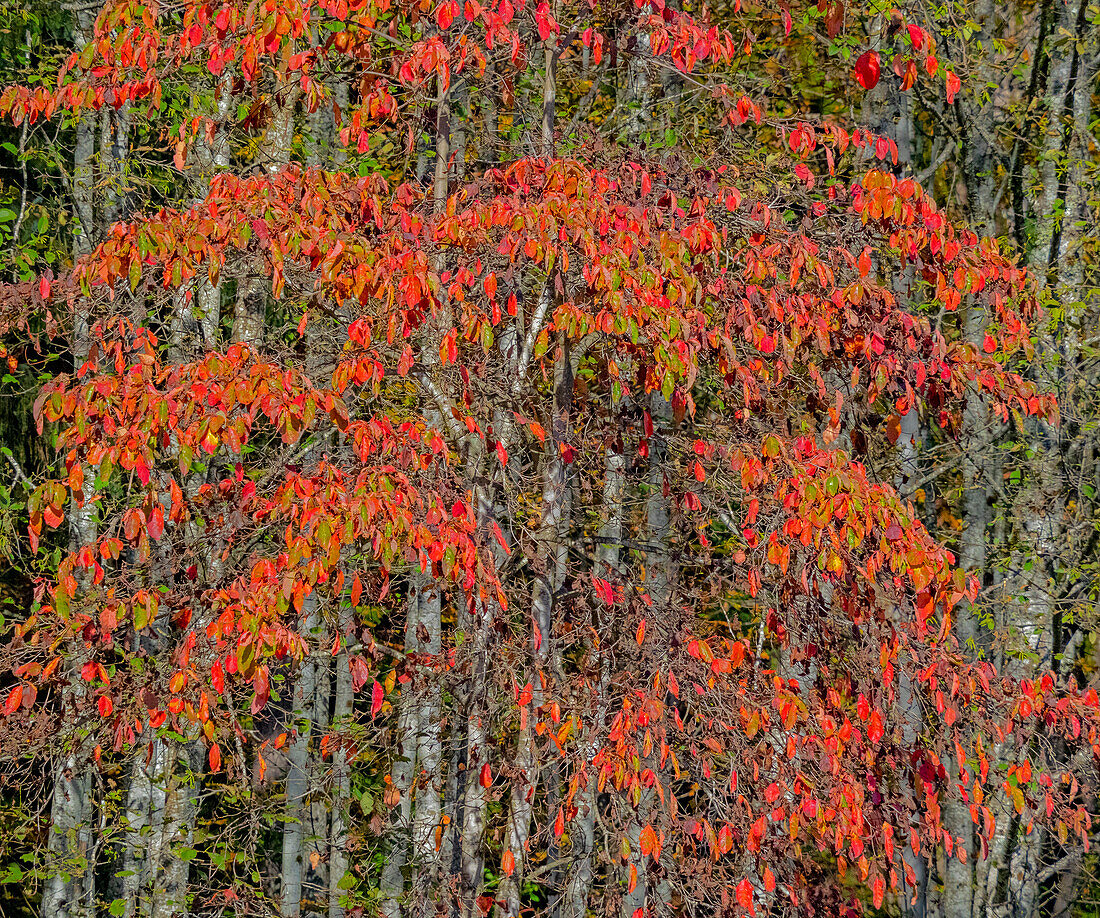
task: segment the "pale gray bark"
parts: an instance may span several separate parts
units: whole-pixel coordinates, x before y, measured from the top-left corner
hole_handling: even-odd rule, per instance
[[[94,872],[92,863],[94,820],[90,763],[87,759],[88,739],[76,740],[70,750],[56,763],[53,782],[48,846],[52,869],[43,889],[42,906],[44,914],[61,918],[80,918],[90,914],[95,893]],[[71,193],[76,219],[73,238],[73,256],[78,259],[93,250],[95,227],[94,194],[95,124],[90,116],[77,119]],[[89,499],[82,507],[72,506],[69,515],[69,541],[73,549],[94,542],[98,531],[93,505]],[[91,342],[88,315],[79,308],[74,315],[72,350],[74,371],[87,360]],[[75,706],[85,695],[79,672],[83,660],[74,661],[64,700]],[[78,14],[74,41],[78,52],[90,41],[94,17],[89,11]],[[94,470],[88,469],[84,480],[95,482]]]
[[[671,500],[666,492],[669,456],[666,436],[672,417],[671,405],[660,393],[655,391],[649,399],[654,431],[649,444],[649,474],[645,504],[646,519],[645,526],[646,564],[644,587],[652,602],[649,621],[656,647],[669,647],[673,617],[671,608],[673,573],[669,541],[671,526]],[[627,892],[624,896],[621,912],[623,918],[632,918],[639,908],[660,908],[663,895],[649,875],[647,859],[641,853],[640,836],[655,794],[651,788],[643,792],[641,802],[631,816],[626,830],[630,845],[630,859],[626,867]],[[636,872],[637,879],[632,892],[629,888],[632,866]],[[657,771],[655,762],[650,765]]]
[[[192,847],[197,803],[198,779],[201,767],[202,743],[186,743],[168,750],[165,757],[166,770],[158,779],[164,782],[164,809],[160,824],[159,857],[151,857],[149,867],[157,870],[151,894],[151,906],[148,912],[149,918],[181,918],[188,913],[189,858],[181,856],[181,849]]]
[[[410,682],[401,692],[396,705],[398,713],[394,752],[395,758],[390,770],[388,796],[395,798],[387,837],[390,842],[386,860],[380,875],[379,888],[381,901],[380,911],[383,918],[401,918],[405,888],[404,870],[409,859],[412,817],[412,789],[416,763],[417,736],[419,725],[419,709],[414,693],[414,685]],[[413,586],[410,590],[405,637],[405,652],[415,652],[418,644],[416,633],[419,622],[419,607]]]
[[[317,673],[315,640],[318,627],[318,602],[315,593],[303,599],[302,626],[308,642],[307,650],[294,684],[293,697],[295,734],[287,755],[289,767],[286,783],[286,806],[282,845],[280,913],[284,918],[296,918],[301,912],[303,880],[308,866],[308,847],[305,843],[310,773],[310,741],[316,717],[315,707],[316,703]]]
[[[258,163],[270,176],[279,173],[289,164],[293,150],[295,113],[301,93],[300,85],[296,83],[277,86],[270,96],[271,120],[258,154]],[[266,318],[267,300],[271,290],[271,283],[262,258],[254,258],[249,277],[242,281],[234,305],[232,341],[256,346],[262,341]]]
[[[222,288],[220,283],[211,283],[207,274],[200,271],[193,284],[191,298],[181,295],[175,298],[171,329],[170,357],[181,360],[189,345],[196,350],[212,350],[217,346]],[[208,142],[204,133],[197,136],[190,151],[188,174],[193,183],[193,202],[197,203],[204,199],[209,191],[211,179],[218,173],[228,169],[232,158],[225,126],[233,111],[234,99],[228,72],[218,83],[216,107],[212,115],[216,125],[212,141]]]
[[[307,902],[315,907],[329,903],[330,878],[331,827],[336,803],[322,791],[329,771],[317,751],[312,751],[308,763],[308,776],[311,799],[308,807],[304,837],[306,864],[304,870],[302,893],[303,909]],[[331,658],[327,649],[331,646],[331,635],[323,620],[317,636],[316,672],[312,732],[316,735],[326,735],[330,725],[330,708],[333,686]]]
[[[553,608],[555,591],[564,574],[565,555],[562,550],[567,525],[568,487],[567,471],[559,447],[566,435],[567,404],[564,391],[564,380],[568,377],[569,355],[564,346],[556,364],[555,411],[551,434],[546,441],[541,520],[539,530],[539,565],[542,570],[537,576],[532,594],[531,669],[529,675],[533,689],[530,711],[537,709],[544,696],[543,680],[550,679],[550,661],[553,638]],[[526,844],[529,837],[539,768],[536,760],[532,725],[529,720],[518,738],[514,760],[515,774],[511,789],[507,845],[515,863],[515,874],[502,880],[503,917],[514,918],[519,915],[521,883],[526,865]]]
[[[344,918],[345,911],[342,902],[345,894],[340,885],[349,869],[346,821],[351,801],[351,779],[347,748],[341,741],[333,754],[332,767],[334,794],[330,823],[328,918]],[[348,644],[352,615],[348,612],[341,615],[340,641],[341,645],[334,664],[335,680],[332,723],[337,735],[348,726],[353,712],[353,691],[349,661]]]
[[[54,782],[49,841],[51,873],[45,887],[42,900],[44,913],[61,918],[92,918],[90,904],[94,897],[94,881],[90,856],[92,851],[94,821],[91,794],[91,777],[88,763],[76,754],[70,754],[57,764]]]
[[[201,742],[185,743],[154,737],[151,730],[145,754],[134,760],[126,802],[126,820],[124,825],[123,876],[124,916],[150,918],[179,918],[188,914],[189,857],[181,856],[182,849],[192,847],[203,750]]]
[[[570,828],[571,845],[570,856],[571,863],[562,904],[565,918],[584,918],[588,910],[595,876],[596,826],[598,817],[597,778],[590,765],[605,737],[611,675],[610,655],[600,636],[606,626],[605,622],[594,621],[588,648],[591,672],[589,685],[591,710],[585,720],[587,730],[581,747],[585,756],[579,766],[583,777],[575,798],[577,813]],[[610,444],[605,450],[605,469],[601,505],[604,516],[597,535],[596,555],[593,570],[595,576],[614,583],[622,573],[620,557],[624,534],[625,452]]]
[[[557,39],[552,35],[545,41],[545,69],[543,87],[541,130],[541,153],[544,158],[549,159],[554,155],[554,138],[556,91],[556,80],[555,76]]]
[[[435,911],[430,896],[439,873],[439,862],[436,833],[441,824],[442,776],[441,772],[442,756],[441,729],[442,693],[438,680],[429,677],[420,688],[416,750],[417,779],[412,824],[412,843],[415,860],[414,889],[417,907],[421,915],[430,915]],[[418,628],[417,653],[438,657],[442,650],[441,635],[441,595],[439,586],[430,574],[413,576],[413,589],[416,593]]]

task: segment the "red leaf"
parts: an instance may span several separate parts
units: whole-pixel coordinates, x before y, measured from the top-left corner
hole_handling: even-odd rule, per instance
[[[755,914],[753,903],[753,887],[751,883],[748,879],[742,879],[737,886],[736,895],[738,904]]]
[[[357,654],[349,658],[349,666],[352,678],[353,690],[358,692],[365,684],[369,675],[369,669],[365,660],[361,655]]]
[[[216,772],[220,771],[221,763],[221,754],[219,745],[216,743],[210,747],[209,754],[209,762],[211,772]]]
[[[864,52],[856,61],[854,72],[856,79],[864,89],[871,90],[878,84],[880,72],[880,61],[877,52],[870,50]]]
[[[457,4],[450,0],[445,0],[437,10],[436,16],[438,25],[441,30],[445,30],[449,28],[453,21]]]
[[[881,741],[885,735],[879,712],[876,710],[871,712],[867,730],[868,739],[873,743],[877,743]]]
[[[643,618],[638,626],[636,634],[636,639],[638,646],[642,645],[644,641],[646,632],[646,620]]]
[[[952,104],[956,95],[961,87],[961,80],[954,72],[949,70],[946,75],[946,96],[948,104]]]
[[[372,689],[371,714],[372,718],[377,715],[382,706],[384,694],[383,686],[375,680]]]
[[[479,782],[483,788],[489,788],[492,783],[492,777],[490,765],[485,762],[481,768]]]
[[[110,716],[113,711],[113,703],[110,697],[106,695],[101,695],[98,700],[98,709],[101,716],[106,717]]]
[[[614,592],[611,584],[607,581],[600,578],[593,577],[593,584],[600,599],[606,604],[611,605],[614,603]]]
[[[12,715],[20,706],[22,702],[23,688],[22,684],[14,687],[9,694],[4,707],[4,713],[8,716]]]
[[[538,6],[535,16],[541,41],[546,41],[552,34],[556,34],[560,31],[560,27],[552,15],[550,9],[549,4],[544,0]]]

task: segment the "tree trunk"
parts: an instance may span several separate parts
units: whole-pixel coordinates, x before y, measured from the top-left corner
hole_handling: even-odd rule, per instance
[[[338,741],[332,760],[334,795],[330,820],[330,834],[328,918],[344,918],[345,911],[342,904],[344,891],[341,885],[349,870],[349,865],[346,848],[347,844],[346,821],[350,809],[351,791],[351,779],[347,747],[343,739],[344,732],[349,728],[353,710],[353,692],[348,649],[352,623],[350,611],[341,615],[340,648],[335,661],[335,686],[332,723]]]
[[[308,847],[305,843],[310,775],[310,742],[316,714],[317,670],[314,645],[319,621],[317,596],[312,594],[304,599],[301,620],[307,640],[307,650],[296,678],[293,693],[294,737],[288,753],[289,770],[286,781],[286,812],[283,832],[280,913],[285,918],[296,918],[301,912],[303,882],[308,866]]]

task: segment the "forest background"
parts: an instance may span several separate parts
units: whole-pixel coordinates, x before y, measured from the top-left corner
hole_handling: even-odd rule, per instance
[[[775,915],[1066,916],[1095,914],[1100,650],[1100,465],[1096,246],[1100,6],[1088,2],[736,3],[311,0],[66,0],[58,4],[0,3],[0,306],[6,366],[0,403],[0,914],[5,916],[344,915]]]

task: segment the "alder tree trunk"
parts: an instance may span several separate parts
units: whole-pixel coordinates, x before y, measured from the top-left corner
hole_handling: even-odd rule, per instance
[[[352,612],[341,613],[340,630],[340,649],[334,661],[335,680],[332,723],[337,742],[332,757],[333,802],[330,816],[328,882],[328,918],[344,918],[345,911],[342,903],[346,895],[341,885],[350,868],[347,852],[347,822],[349,818],[351,797],[351,773],[347,743],[343,739],[352,719],[354,698],[348,648],[352,627]]]
[[[42,895],[42,913],[59,918],[94,918],[95,877],[93,860],[95,822],[89,755],[95,740],[91,737],[78,737],[54,764],[48,848],[51,856],[50,871]],[[71,196],[76,220],[72,245],[73,259],[88,255],[95,244],[94,175],[96,147],[95,124],[90,114],[76,120]],[[97,524],[91,495],[95,474],[85,474],[88,490],[83,506],[73,507],[69,517],[69,541],[72,548],[90,544],[96,540]],[[77,370],[88,358],[91,343],[89,317],[83,309],[77,308],[73,321],[72,354],[73,369]],[[85,698],[84,684],[79,675],[83,661],[79,653],[73,654],[71,676],[62,701],[74,711]],[[85,10],[76,16],[75,44],[79,52],[90,39],[94,15]]]
[[[296,918],[301,914],[303,883],[308,867],[307,823],[310,806],[307,800],[310,793],[310,742],[316,718],[317,660],[316,638],[319,625],[318,599],[314,593],[302,601],[301,632],[307,639],[306,654],[294,681],[292,720],[294,730],[287,756],[289,765],[286,783],[286,803],[282,845],[280,913],[284,918]]]

